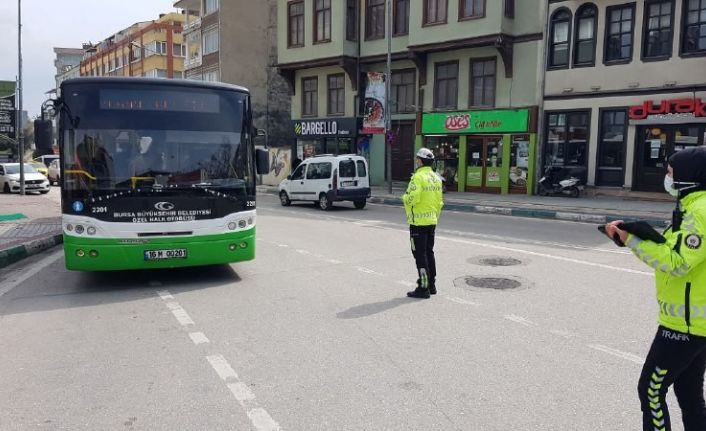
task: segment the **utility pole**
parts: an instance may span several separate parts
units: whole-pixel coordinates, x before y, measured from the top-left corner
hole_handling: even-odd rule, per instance
[[[24,156],[24,134],[22,120],[23,105],[22,96],[22,39],[21,0],[18,0],[18,72],[17,95],[18,106],[16,122],[17,122],[17,134],[20,169],[20,194],[25,196]]]
[[[385,127],[386,161],[388,180],[388,193],[392,194],[392,135],[390,104],[391,88],[391,60],[392,24],[392,7],[391,0],[386,0],[387,23],[386,27],[387,49],[387,61],[385,79],[385,90],[386,94],[385,113]]]

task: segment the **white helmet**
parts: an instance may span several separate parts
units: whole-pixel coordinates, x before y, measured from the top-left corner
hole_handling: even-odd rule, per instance
[[[432,151],[427,148],[422,148],[417,152],[416,157],[418,158],[428,160],[434,160],[434,155]]]

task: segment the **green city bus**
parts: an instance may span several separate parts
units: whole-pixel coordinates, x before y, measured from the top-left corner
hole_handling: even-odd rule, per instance
[[[60,98],[54,101],[54,112],[58,113],[58,134],[61,162],[62,217],[65,261],[68,270],[89,271],[166,268],[220,264],[251,260],[255,258],[256,198],[256,173],[264,173],[267,167],[267,152],[253,147],[258,132],[253,128],[249,90],[237,86],[197,81],[139,78],[87,77],[67,80],[61,84]]]

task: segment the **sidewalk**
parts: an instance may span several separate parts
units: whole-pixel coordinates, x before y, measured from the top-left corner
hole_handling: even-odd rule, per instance
[[[547,197],[520,195],[496,195],[490,194],[448,192],[444,194],[445,210],[449,210],[534,218],[553,219],[600,224],[615,220],[644,220],[655,226],[665,226],[670,222],[675,203],[668,201],[658,201],[638,200],[603,196],[591,197],[583,195],[579,198],[559,197]],[[372,203],[401,206],[402,202],[400,198],[405,189],[403,184],[393,184],[392,193],[388,193],[388,187],[372,187],[371,197],[368,201]],[[277,194],[277,188],[273,186],[258,186],[258,192],[263,193]]]
[[[48,195],[38,195],[30,194],[23,196],[16,194],[0,194],[0,269],[24,258],[55,246],[62,242],[62,232],[58,188],[54,188]]]

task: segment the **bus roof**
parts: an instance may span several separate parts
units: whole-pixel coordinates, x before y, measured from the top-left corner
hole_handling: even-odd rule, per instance
[[[198,88],[235,91],[249,94],[250,92],[247,88],[240,86],[218,82],[211,82],[195,80],[183,79],[148,78],[140,77],[79,77],[68,79],[62,82],[61,86],[76,84],[80,85],[85,84],[141,84],[188,87],[194,88]]]

